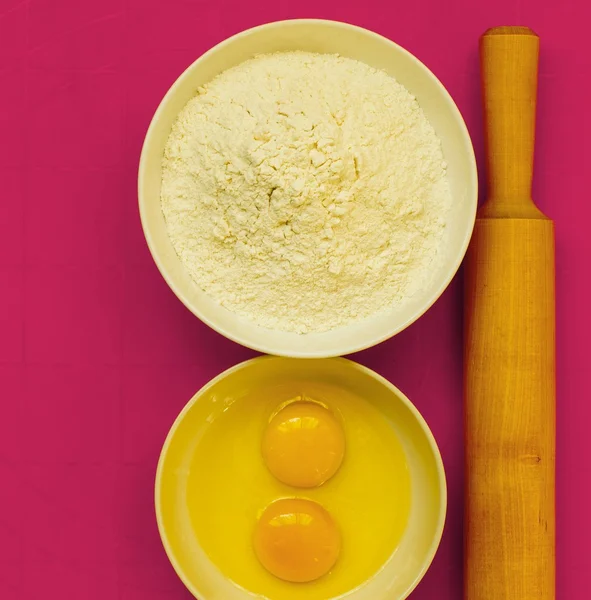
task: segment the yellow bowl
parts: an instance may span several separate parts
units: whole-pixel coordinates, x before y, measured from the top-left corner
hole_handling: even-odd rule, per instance
[[[208,425],[208,418],[216,402],[237,398],[277,382],[299,380],[334,384],[371,402],[390,422],[405,452],[411,481],[412,501],[408,523],[399,546],[379,572],[363,585],[339,597],[351,600],[401,600],[408,596],[424,575],[434,556],[440,541],[444,525],[446,509],[446,487],[444,469],[436,443],[426,423],[412,403],[394,386],[376,373],[352,361],[343,358],[302,360],[274,357],[260,357],[240,364],[219,375],[198,392],[185,407],[171,428],[161,454],[156,475],[155,502],[158,526],[165,550],[176,572],[192,594],[201,600],[252,600],[253,596],[227,579],[210,560],[193,532],[187,498],[189,469],[199,436]],[[215,493],[214,489],[203,493]],[[306,595],[303,587],[302,598]]]
[[[223,335],[243,345],[268,354],[296,357],[315,358],[345,355],[374,345],[398,333],[417,319],[435,302],[451,281],[462,261],[474,226],[477,202],[477,175],[474,154],[467,128],[457,107],[444,87],[422,63],[407,51],[389,40],[365,29],[342,23],[319,20],[293,20],[273,23],[245,31],[219,44],[199,58],[179,77],[161,102],[148,129],[141,156],[138,181],[139,204],[144,233],[152,255],[162,275],[177,297],[201,320]],[[358,60],[389,73],[415,95],[442,142],[453,199],[453,203],[447,224],[448,238],[441,263],[428,285],[400,307],[360,322],[326,332],[303,335],[266,329],[225,309],[195,285],[181,263],[169,239],[160,203],[161,187],[161,164],[164,148],[173,123],[181,109],[194,95],[196,89],[223,71],[244,61],[256,54],[298,50],[320,53],[335,53]]]

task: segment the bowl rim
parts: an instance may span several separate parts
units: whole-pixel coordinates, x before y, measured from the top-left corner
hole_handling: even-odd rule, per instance
[[[464,260],[475,225],[478,200],[478,170],[473,144],[465,121],[455,101],[444,85],[426,65],[408,50],[386,37],[366,28],[337,20],[300,18],[267,22],[241,31],[217,43],[190,63],[171,85],[159,104],[152,117],[143,142],[139,161],[137,190],[140,219],[144,236],[153,260],[160,274],[174,294],[191,313],[216,332],[232,341],[250,349],[267,354],[292,358],[327,358],[352,354],[376,346],[400,333],[419,319],[431,308],[449,286]],[[441,283],[414,314],[390,327],[385,327],[382,334],[366,339],[360,339],[356,336],[345,343],[335,343],[330,351],[310,349],[292,350],[281,350],[268,343],[237,332],[220,325],[217,321],[206,316],[197,304],[192,302],[180,287],[175,284],[161,258],[157,245],[151,235],[144,191],[149,149],[160,118],[177,89],[198,63],[241,38],[261,30],[298,25],[321,25],[356,31],[384,42],[404,54],[430,77],[438,87],[453,113],[461,131],[471,172],[470,225],[463,233],[460,250],[449,264],[448,273]],[[322,335],[311,331],[307,336]]]
[[[434,559],[441,542],[446,521],[448,500],[447,483],[444,464],[437,442],[427,422],[413,402],[397,387],[383,376],[368,367],[344,357],[328,357],[309,360],[339,362],[372,378],[385,387],[398,398],[411,413],[425,436],[435,462],[440,499],[438,510],[438,519],[429,548],[414,579],[402,596],[397,600],[405,600],[415,589],[424,577]],[[177,559],[167,535],[162,516],[161,494],[164,465],[170,446],[178,428],[193,405],[201,399],[212,387],[225,378],[241,370],[247,369],[254,363],[294,360],[300,360],[295,358],[269,355],[263,355],[243,361],[225,370],[210,380],[197,391],[187,403],[175,419],[167,434],[159,456],[154,483],[154,507],[159,535],[166,554],[176,574],[191,594],[198,600],[208,600],[184,572]],[[336,597],[345,600],[356,590],[351,591]],[[253,594],[245,590],[247,594]]]

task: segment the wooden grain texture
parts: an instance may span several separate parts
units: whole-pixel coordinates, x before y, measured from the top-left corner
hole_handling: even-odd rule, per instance
[[[528,28],[500,28],[488,31],[481,40],[481,58],[489,185],[488,199],[479,212],[465,267],[465,443],[466,447],[465,532],[465,600],[552,600],[555,596],[555,316],[554,293],[554,225],[534,205],[531,194],[539,39]]]

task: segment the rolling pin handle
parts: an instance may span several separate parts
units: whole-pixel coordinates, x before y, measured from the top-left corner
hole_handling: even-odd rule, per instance
[[[485,138],[487,151],[488,197],[481,216],[492,217],[542,217],[541,213],[532,202],[531,195],[534,149],[539,47],[539,37],[528,27],[499,27],[487,30],[480,40],[480,50],[484,107]]]

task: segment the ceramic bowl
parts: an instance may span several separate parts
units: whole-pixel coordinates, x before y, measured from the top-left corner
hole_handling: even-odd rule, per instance
[[[388,39],[367,30],[343,23],[320,20],[295,20],[271,23],[242,32],[217,45],[190,65],[172,86],[157,109],[147,132],[140,160],[138,187],[140,213],[146,240],[160,272],[172,290],[191,312],[219,333],[247,347],[270,354],[295,357],[325,357],[345,355],[374,345],[398,333],[420,317],[439,297],[453,278],[464,256],[474,226],[477,203],[477,170],[471,141],[461,114],[447,91],[429,69],[410,53]],[[323,53],[337,53],[360,61],[391,74],[415,96],[441,140],[454,202],[448,220],[448,238],[440,265],[428,285],[400,307],[357,323],[320,333],[301,334],[266,329],[224,308],[196,285],[184,268],[169,239],[160,203],[161,183],[161,163],[165,145],[175,118],[197,89],[223,71],[261,53],[295,50]]]
[[[299,380],[333,385],[369,400],[389,421],[403,447],[410,475],[411,499],[410,516],[399,546],[379,572],[362,586],[338,597],[350,600],[401,600],[407,597],[420,581],[431,563],[440,542],[446,514],[446,485],[443,465],[435,440],[423,418],[407,397],[398,389],[378,374],[352,361],[343,358],[300,360],[278,357],[259,357],[233,367],[212,380],[191,399],[174,423],[164,444],[157,470],[155,489],[155,503],[158,526],[164,547],[175,570],[190,592],[200,600],[252,600],[254,596],[227,579],[210,560],[194,534],[190,516],[188,486],[192,458],[197,450],[196,441],[211,421],[211,415],[220,410],[213,406],[221,400],[240,402],[241,397],[278,382]],[[306,589],[302,588],[302,600],[306,599]],[[213,488],[202,493],[216,494]]]

